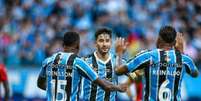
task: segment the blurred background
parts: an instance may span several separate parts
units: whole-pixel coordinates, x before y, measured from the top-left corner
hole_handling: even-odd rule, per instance
[[[132,57],[138,52],[143,49],[151,49],[155,48],[155,43],[160,27],[166,25],[171,25],[175,27],[177,31],[181,32],[184,34],[186,41],[185,53],[192,57],[198,67],[199,71],[201,68],[201,0],[0,0],[0,59],[1,63],[6,65],[9,79],[9,84],[11,88],[12,97],[15,101],[38,100],[45,100],[45,92],[40,90],[36,86],[36,82],[42,61],[51,54],[60,50],[61,50],[61,39],[64,33],[64,32],[72,30],[79,32],[81,37],[81,45],[80,56],[84,56],[90,53],[94,50],[94,33],[96,29],[103,26],[111,28],[113,31],[113,38],[121,36],[127,38],[129,43],[127,53],[124,55],[130,58]],[[201,77],[194,79],[186,75],[184,78],[182,89],[183,93],[182,96],[184,101],[189,100],[201,100],[201,94]],[[1,97],[3,94],[2,89],[1,91]],[[136,89],[132,89],[134,93]]]

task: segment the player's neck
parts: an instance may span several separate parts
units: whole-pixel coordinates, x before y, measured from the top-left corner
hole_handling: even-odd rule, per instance
[[[67,53],[74,53],[74,49],[72,48],[64,48],[63,51]]]
[[[165,44],[161,44],[157,47],[160,49],[166,50],[170,50],[174,47],[171,46],[173,45],[167,44],[163,43]]]
[[[100,60],[105,61],[109,58],[109,53],[104,54],[100,54],[102,53],[96,51],[97,56]]]

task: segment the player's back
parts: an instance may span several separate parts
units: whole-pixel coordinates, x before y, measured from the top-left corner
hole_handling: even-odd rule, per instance
[[[142,55],[145,55],[146,58],[143,59],[144,63],[148,64],[149,69],[145,67],[144,71],[145,73],[145,80],[144,92],[145,90],[144,96],[144,100],[146,100],[153,101],[151,100],[158,101],[176,101],[181,100],[181,96],[180,92],[181,88],[181,84],[184,73],[187,72],[194,70],[196,70],[196,68],[191,59],[187,56],[182,54],[178,51],[173,50],[166,51],[159,49],[155,49],[155,50],[143,53]]]
[[[77,91],[78,91],[77,86],[78,85],[80,80],[78,79],[80,78],[77,72],[74,68],[73,64],[76,57],[77,56],[72,53],[69,53],[59,52],[46,59],[44,64],[48,64],[46,69],[47,81],[47,93],[48,101],[65,101],[76,100],[77,97],[75,96]],[[73,76],[76,75],[78,76]]]

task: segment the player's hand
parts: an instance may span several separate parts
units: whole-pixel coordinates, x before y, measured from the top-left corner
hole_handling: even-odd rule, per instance
[[[136,82],[141,80],[142,75],[144,75],[144,70],[142,68],[141,70],[137,70],[134,72],[128,74],[129,77],[131,81],[135,81]]]
[[[183,34],[178,32],[177,35],[176,40],[175,49],[183,53],[184,51],[184,39]]]
[[[119,92],[126,92],[128,87],[128,84],[126,83],[122,83],[124,84],[120,84],[119,87]]]
[[[119,37],[121,38],[116,38],[115,45],[115,50],[117,55],[120,56],[125,52],[128,44],[125,40],[125,38]]]

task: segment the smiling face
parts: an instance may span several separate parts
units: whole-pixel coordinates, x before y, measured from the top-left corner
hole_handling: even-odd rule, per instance
[[[100,34],[97,38],[95,44],[98,52],[103,55],[108,53],[111,47],[112,43],[112,42],[111,38],[109,34],[103,33],[104,34]]]

